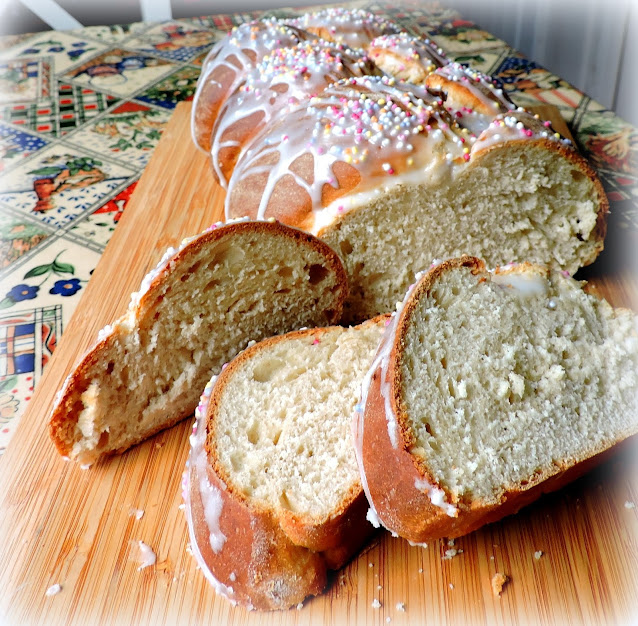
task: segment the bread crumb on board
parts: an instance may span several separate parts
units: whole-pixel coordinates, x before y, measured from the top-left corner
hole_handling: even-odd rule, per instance
[[[510,579],[506,574],[499,572],[494,574],[491,580],[492,591],[495,596],[500,597],[504,586],[508,583]]]
[[[398,602],[396,605],[396,610],[403,612],[407,611],[406,610],[406,606],[405,603],[401,602]]]
[[[636,504],[632,501],[626,501],[624,505],[626,509],[634,509],[636,508]]]
[[[46,590],[45,594],[48,598],[49,597],[56,595],[61,592],[62,588],[60,584],[56,583],[56,584],[52,585]]]
[[[540,550],[534,552],[534,556],[535,560],[541,560],[539,559],[543,556],[544,552]]]
[[[379,600],[375,598],[372,602],[371,605],[373,609],[378,609],[382,607],[382,605]]]

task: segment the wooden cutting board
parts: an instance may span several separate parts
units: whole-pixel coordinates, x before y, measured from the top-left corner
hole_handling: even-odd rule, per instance
[[[325,595],[305,602],[304,609],[273,613],[246,612],[215,596],[188,551],[188,536],[180,502],[180,478],[187,457],[190,419],[123,454],[85,471],[60,459],[47,436],[47,418],[55,393],[78,358],[94,340],[99,329],[125,311],[130,295],[167,248],[222,217],[223,192],[211,181],[206,155],[196,151],[189,138],[189,104],[180,104],[170,122],[33,397],[26,415],[0,464],[0,620],[4,624],[249,624],[554,624],[626,624],[638,614],[638,508],[638,456],[636,448],[620,452],[599,469],[560,492],[548,496],[515,516],[457,540],[453,547],[442,540],[422,549],[384,534],[333,579]],[[593,287],[614,303],[636,306],[638,290],[634,273],[610,257],[599,259],[590,272]],[[136,545],[141,539],[157,554],[157,564],[138,570]],[[498,598],[489,583],[497,571],[511,578]],[[56,596],[46,597],[47,588],[57,583],[63,588]],[[447,550],[459,550],[453,558],[446,558]]]

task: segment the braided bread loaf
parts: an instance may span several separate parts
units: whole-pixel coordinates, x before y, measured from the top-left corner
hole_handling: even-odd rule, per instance
[[[415,272],[435,259],[468,253],[484,258],[490,266],[525,260],[572,272],[593,261],[602,250],[608,201],[592,167],[550,125],[511,103],[490,77],[449,61],[432,42],[416,38],[373,18],[340,11],[307,15],[279,28],[296,28],[296,38],[319,36],[366,47],[368,59],[358,61],[357,70],[365,70],[374,61],[376,75],[347,76],[326,87],[329,75],[314,94],[297,96],[284,104],[274,95],[275,106],[256,116],[244,112],[264,107],[239,91],[214,124],[212,162],[227,182],[226,215],[276,219],[311,232],[328,242],[340,255],[349,276],[350,294],[345,306],[345,322],[353,323],[391,309],[410,283]],[[223,135],[237,117],[258,123],[238,140]],[[267,73],[258,78],[251,73],[251,79],[275,85],[285,80]],[[358,19],[364,24],[355,40],[346,35]],[[335,46],[322,39],[311,42],[314,48]],[[289,57],[293,51],[269,53]],[[319,29],[320,19],[326,19],[326,28]]]

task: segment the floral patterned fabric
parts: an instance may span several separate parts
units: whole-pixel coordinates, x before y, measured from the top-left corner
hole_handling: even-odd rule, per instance
[[[104,27],[87,27],[76,31],[39,33],[0,38],[0,454],[4,451],[65,326],[121,216],[176,104],[193,96],[202,61],[212,44],[233,26],[264,14],[252,13]],[[387,16],[413,33],[431,36],[451,59],[466,63],[499,79],[513,100],[523,106],[547,102],[560,108],[581,149],[598,170],[612,204],[614,227],[638,232],[638,200],[635,195],[638,176],[638,131],[572,86],[449,9],[436,4],[403,4],[386,1],[353,4]],[[266,13],[280,17],[296,15],[295,11],[279,10]]]

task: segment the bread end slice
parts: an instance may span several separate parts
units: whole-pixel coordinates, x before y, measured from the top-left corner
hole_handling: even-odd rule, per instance
[[[584,292],[581,284],[562,273],[553,273],[540,266],[521,264],[487,271],[483,262],[470,256],[444,262],[428,271],[410,292],[384,338],[370,373],[365,412],[355,418],[356,445],[365,488],[374,514],[385,527],[415,543],[462,535],[514,512],[546,492],[557,489],[605,458],[619,443],[638,434],[638,338],[635,315]]]

